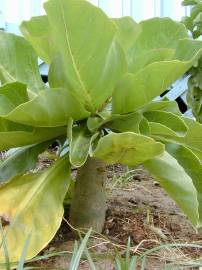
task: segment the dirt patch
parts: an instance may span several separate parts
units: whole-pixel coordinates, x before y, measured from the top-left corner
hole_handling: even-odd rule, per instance
[[[183,243],[194,243],[202,246],[202,234],[197,233],[188,220],[175,204],[147,172],[141,167],[131,173],[126,171],[126,167],[118,166],[108,168],[108,181],[107,185],[108,201],[108,207],[104,232],[103,236],[99,236],[90,240],[89,245],[91,253],[98,269],[107,270],[115,269],[114,260],[114,254],[118,251],[122,254],[129,237],[131,240],[132,251],[136,254],[141,254],[147,250],[168,243],[176,244]],[[164,269],[169,262],[178,265],[168,269],[200,269],[189,266],[192,260],[198,259],[202,253],[200,249],[184,248],[165,248],[153,254],[147,260],[145,269],[152,270]],[[45,269],[48,267],[52,269],[68,269],[70,259],[74,241],[74,237],[67,224],[63,221],[62,225],[56,236],[48,247],[41,254],[45,254],[58,251],[67,251],[71,254],[60,257],[53,258],[36,264],[41,269]],[[90,269],[87,262],[83,260],[80,266],[80,270],[85,270]],[[68,218],[68,211],[66,211],[66,218]],[[183,267],[180,264],[188,265]]]

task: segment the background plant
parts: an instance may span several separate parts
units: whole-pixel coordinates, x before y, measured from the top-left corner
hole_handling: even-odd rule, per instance
[[[167,100],[152,101],[189,69],[200,58],[202,51],[202,42],[190,39],[184,25],[167,18],[156,18],[137,24],[130,18],[110,19],[98,8],[83,0],[49,0],[44,5],[46,15],[33,18],[29,21],[22,23],[21,28],[24,38],[0,32],[0,79],[2,84],[0,88],[0,150],[16,148],[10,156],[0,164],[0,215],[3,227],[3,237],[12,261],[18,261],[26,240],[30,235],[30,241],[26,259],[34,257],[52,239],[60,225],[63,215],[63,201],[70,187],[74,189],[70,210],[70,222],[77,228],[92,228],[96,231],[102,231],[105,219],[106,203],[105,185],[106,177],[106,164],[120,163],[133,168],[142,163],[182,209],[196,227],[202,227],[202,167],[200,161],[202,157],[202,125],[181,115],[176,102]],[[60,141],[62,149],[52,166],[41,172],[30,172],[36,165],[39,155],[55,140]],[[38,69],[37,60],[38,56],[49,65],[48,86],[42,82]],[[71,168],[77,168],[76,186],[72,185]],[[4,252],[1,244],[0,253],[0,262],[4,262]]]
[[[200,58],[198,62],[191,68],[189,72],[190,76],[188,84],[188,92],[187,99],[188,103],[192,109],[192,111],[197,120],[201,123],[202,123],[202,58]],[[182,3],[183,5],[192,7],[191,8],[191,12],[190,16],[188,16],[184,17],[182,21],[190,32],[193,38],[196,39],[200,38],[202,34],[202,1],[200,0],[184,0]]]

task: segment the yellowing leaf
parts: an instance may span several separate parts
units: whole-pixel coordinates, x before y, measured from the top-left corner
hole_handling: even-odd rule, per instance
[[[43,249],[54,236],[61,223],[63,215],[63,201],[70,183],[70,167],[67,158],[62,158],[54,165],[42,173],[31,174],[27,175],[14,177],[10,182],[4,185],[0,186],[0,216],[3,224],[6,224],[3,228],[3,234],[5,238],[5,242],[9,253],[10,262],[17,262],[21,255],[25,242],[30,235],[29,247],[27,252],[26,259],[30,259],[39,253],[39,251]],[[0,264],[5,262],[3,247],[0,245]],[[0,235],[0,244],[2,240]]]

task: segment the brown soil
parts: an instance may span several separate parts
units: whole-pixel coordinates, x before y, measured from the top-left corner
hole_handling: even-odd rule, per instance
[[[187,219],[174,203],[161,188],[147,173],[141,166],[132,173],[126,174],[126,168],[119,166],[108,168],[108,181],[107,185],[108,197],[108,207],[104,232],[103,236],[99,236],[90,240],[89,244],[90,250],[98,268],[102,270],[108,270],[115,269],[114,262],[114,256],[118,250],[123,255],[129,236],[131,240],[131,251],[136,255],[141,254],[147,250],[161,245],[167,243],[177,244],[178,243],[192,243],[202,245],[202,234],[198,234]],[[199,258],[202,254],[202,250],[190,248],[164,248],[148,257],[146,263],[145,270],[151,270],[166,269],[167,264],[173,263],[177,266],[168,269],[201,269],[188,266],[190,262]],[[71,232],[67,224],[64,220],[62,225],[56,236],[50,244],[42,253],[41,255],[59,251],[72,251],[74,240],[74,236]],[[68,269],[71,254],[54,258],[39,262],[35,265],[41,269]],[[84,270],[91,269],[85,260],[81,262],[80,269]]]

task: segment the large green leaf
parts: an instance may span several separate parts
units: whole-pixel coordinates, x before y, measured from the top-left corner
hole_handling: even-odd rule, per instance
[[[15,149],[15,151],[8,156],[5,160],[0,163],[0,183],[6,182],[8,180],[17,175],[21,174],[34,168],[38,160],[38,155],[47,149],[47,148],[50,144],[50,140],[49,142],[46,142],[39,144],[28,146],[23,147]]]
[[[155,110],[153,111],[148,111],[144,113],[144,115],[150,123],[151,122],[152,122],[160,124],[165,126],[171,130],[171,132],[174,131],[174,133],[178,136],[182,136],[186,135],[187,129],[188,129],[182,117],[176,115],[170,112],[160,111]]]
[[[140,24],[136,23],[131,17],[121,17],[123,18],[119,18],[113,19],[113,21],[116,25],[117,28],[116,37],[118,41],[125,51],[126,53],[126,55],[128,51],[137,39],[140,34],[142,30]]]
[[[70,167],[67,158],[62,158],[54,165],[47,170],[41,173],[32,174],[14,177],[10,182],[0,187],[0,214],[2,221],[7,221],[7,225],[3,227],[3,234],[5,237],[5,241],[11,262],[17,262],[21,256],[24,244],[28,237],[30,237],[28,250],[26,255],[26,259],[30,259],[39,253],[48,243],[54,236],[61,223],[63,215],[63,200],[70,184],[71,177],[70,174]],[[4,263],[5,261],[3,246],[0,246],[0,263]],[[0,243],[2,240],[2,236],[0,236]]]
[[[144,163],[144,166],[161,185],[171,197],[175,200],[178,205],[184,212],[189,218],[194,225],[198,225],[198,208],[197,193],[191,179],[185,171],[176,160],[166,152],[162,157],[155,158],[148,161]]]
[[[0,115],[8,120],[16,122],[27,125],[38,127],[54,127],[67,125],[68,119],[70,116],[75,120],[79,120],[84,118],[88,116],[89,114],[83,107],[77,99],[69,92],[64,89],[51,89],[39,92],[37,96],[33,99],[28,102],[24,103],[17,107],[9,113],[5,115]]]
[[[145,55],[149,59],[152,55],[152,50],[157,60],[155,61],[160,61],[160,59],[165,60],[166,54],[168,58],[172,57],[173,53],[178,45],[179,40],[182,39],[188,38],[188,34],[186,29],[184,25],[180,23],[174,21],[169,18],[154,18],[141,22],[140,25],[142,30],[136,41],[133,45],[130,51],[130,56],[131,54],[132,60],[130,66],[130,71],[134,74],[134,68],[137,72],[138,70],[136,67],[136,60],[139,64],[141,61],[145,62],[144,57]],[[168,51],[165,55],[161,53],[166,49]],[[162,54],[162,58],[159,58],[158,53],[158,49],[160,54]]]
[[[164,136],[169,137],[174,137],[172,136],[177,137],[182,135],[177,134],[174,130],[170,128],[166,125],[160,123],[154,122],[149,122],[149,123],[150,130],[152,137],[157,138],[157,141],[159,136],[161,139],[161,135],[163,138]]]
[[[183,118],[183,119],[188,127],[188,130],[186,136],[181,138],[175,138],[175,141],[180,143],[189,148],[202,160],[202,138],[201,140],[202,134],[202,124],[201,124],[194,120],[189,118]]]
[[[28,90],[32,93],[36,92],[36,93],[45,88],[45,86],[41,79],[38,66],[37,56],[34,51],[30,44],[23,38],[12,34],[7,33],[0,31],[0,52],[1,50],[0,59],[0,77],[1,85],[8,82],[12,82],[19,81],[26,84],[28,86]]]
[[[147,104],[146,104],[142,107],[141,107],[139,111],[141,112],[154,111],[154,110],[165,111],[173,113],[177,115],[181,115],[181,113],[179,109],[178,104],[176,101],[164,100],[160,100],[162,101],[153,101]]]
[[[16,107],[20,105],[22,103],[29,101],[29,100],[26,87],[24,84],[17,82],[12,82],[14,83],[9,83],[4,85],[0,87],[0,115],[3,115],[8,113]],[[7,120],[0,117],[0,132],[5,131],[3,132],[9,131],[14,129],[17,130],[27,130],[26,127],[25,127],[21,125]]]
[[[52,33],[53,41],[57,48],[59,54],[52,63],[49,74],[49,80],[51,87],[65,87],[72,92],[84,103],[88,111],[94,111],[103,106],[107,99],[111,96],[115,83],[126,69],[125,57],[121,48],[114,38],[116,30],[114,23],[106,16],[102,10],[92,5],[86,1],[80,0],[52,0],[45,3],[44,5],[48,18]]]
[[[179,56],[179,61],[177,58],[173,60],[167,61],[155,62],[147,66],[134,75],[134,74],[129,73],[124,76],[117,85],[115,90],[113,94],[113,113],[119,114],[124,113],[128,113],[138,109],[154,99],[157,95],[158,96],[163,92],[175,81],[187,71],[197,60],[200,56],[202,52],[202,43],[198,41],[186,40],[181,41],[182,52]],[[187,49],[184,47],[185,43],[189,50],[188,57],[185,51]],[[183,51],[185,60],[182,59]]]
[[[55,128],[35,128],[31,126],[28,126],[20,124],[7,120],[3,117],[11,112],[21,105],[29,103],[26,87],[25,85],[18,82],[10,83],[0,87],[0,115],[3,115],[0,118],[0,150],[4,150],[9,148],[18,147],[24,145],[29,145],[35,143],[42,142],[54,138],[56,138],[61,135],[65,134],[65,128],[61,127],[57,129]]]
[[[81,167],[86,161],[88,157],[91,145],[92,140],[93,140],[95,135],[91,134],[85,125],[81,125],[73,127],[72,125],[72,121],[69,121],[68,130],[68,134],[69,150],[69,154],[70,162],[73,166],[77,167]]]
[[[47,16],[42,16],[33,17],[30,21],[25,21],[21,24],[20,29],[23,34],[25,37],[32,45],[41,59],[45,61],[48,64],[50,64],[53,58],[57,51],[56,50],[56,46],[53,44],[51,36],[51,31]]]
[[[156,129],[156,127],[154,131],[153,122],[151,126],[150,124],[151,130],[151,134],[153,138],[166,142],[176,143],[184,145],[184,146],[190,148],[202,161],[202,138],[201,140],[202,134],[202,124],[201,124],[196,121],[192,119],[183,117],[183,120],[188,128],[186,135],[182,137],[174,135],[175,134],[168,134],[165,129],[165,125],[162,129],[162,127],[158,127],[158,133],[157,135]]]
[[[110,134],[100,139],[96,148],[93,154],[93,156],[104,160],[107,164],[111,164],[120,163],[130,166],[135,166],[144,162],[154,157],[162,154],[164,150],[164,145],[160,143],[156,142],[152,139],[148,137],[130,132],[126,132],[118,134],[114,133],[110,133]]]
[[[27,131],[25,130],[12,130],[5,132],[0,132],[0,151],[6,150],[12,148],[38,143],[46,141],[52,139],[57,138],[62,135],[66,135],[66,127],[59,127],[55,128],[31,128],[33,129]]]
[[[190,177],[197,191],[197,195],[199,207],[198,208],[199,218],[198,227],[202,227],[202,165],[199,159],[194,155],[192,151],[185,147],[180,145],[174,144],[168,144],[167,146],[166,144],[166,149],[178,162],[184,169],[185,171]]]
[[[29,101],[29,97],[28,97],[26,85],[23,84],[19,82],[12,82],[14,83],[9,83],[4,85],[0,87],[0,114],[6,114],[8,113],[16,107],[25,102]]]
[[[154,18],[141,22],[139,25],[140,32],[138,37],[136,33],[134,41],[128,49],[127,53],[127,57],[129,65],[129,72],[133,73],[137,73],[141,69],[151,63],[173,59],[174,53],[180,39],[188,38],[187,31],[183,24],[178,23],[168,18]],[[124,24],[119,22],[119,29],[123,31],[127,26],[131,28],[131,24],[130,20],[124,20]],[[126,40],[130,40],[132,34],[130,31],[125,39]],[[123,40],[122,43],[124,46],[126,41]]]

